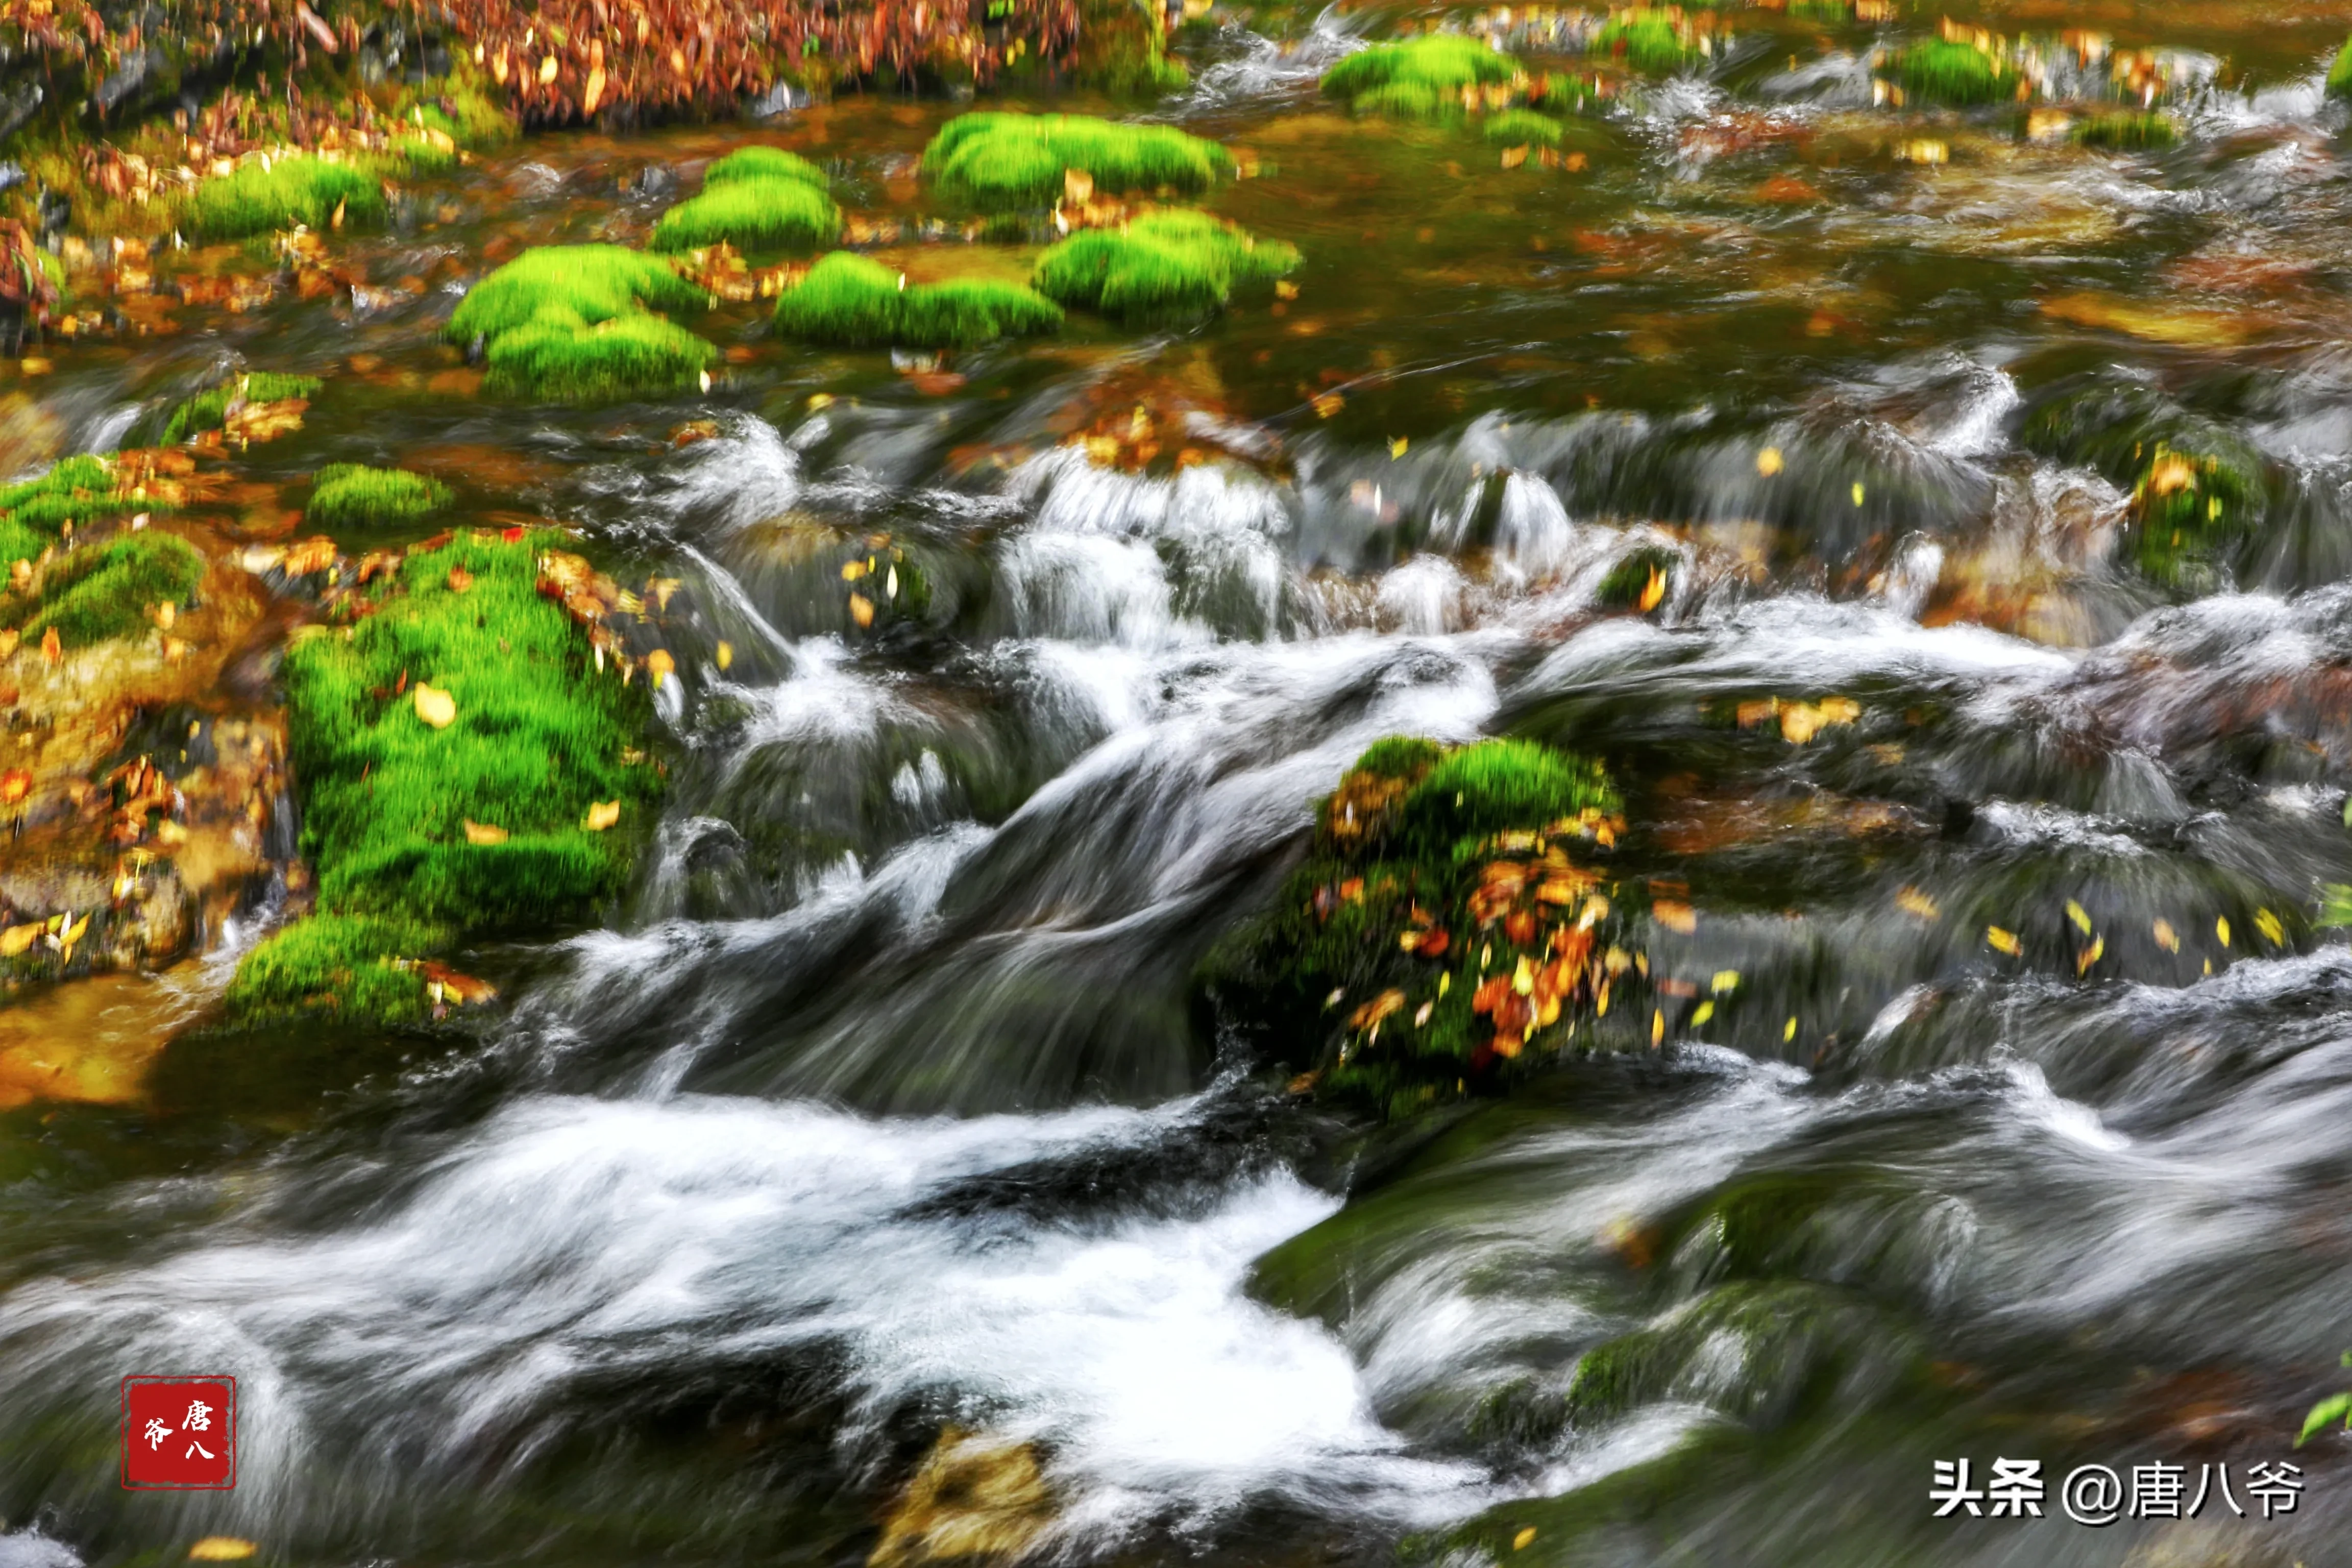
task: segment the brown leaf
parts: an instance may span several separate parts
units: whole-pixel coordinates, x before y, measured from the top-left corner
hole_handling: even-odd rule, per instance
[[[451,566],[447,575],[447,585],[451,592],[461,595],[469,591],[474,582],[473,575],[461,565]]]
[[[60,638],[55,626],[51,626],[45,630],[41,644],[41,651],[45,660],[52,666],[61,662],[63,651]]]

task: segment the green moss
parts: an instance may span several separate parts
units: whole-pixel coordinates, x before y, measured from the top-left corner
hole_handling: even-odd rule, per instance
[[[779,331],[796,339],[856,346],[968,347],[1003,336],[1051,332],[1062,325],[1062,310],[1039,294],[1015,285],[986,280],[959,280],[902,288],[899,275],[870,260],[844,251],[821,258],[801,283],[780,297],[774,317]]]
[[[120,494],[112,468],[102,458],[85,455],[63,458],[38,478],[0,489],[0,567],[16,560],[33,560],[58,539],[67,522],[79,526],[99,519],[145,510],[169,510],[164,504]]]
[[[1040,292],[1064,304],[1093,309],[1118,319],[1152,321],[1202,313],[1223,306],[1236,284],[1270,281],[1293,270],[1300,260],[1296,248],[1279,242],[1259,242],[1244,232],[1202,212],[1177,210],[1150,213],[1118,229],[1086,229],[1055,245],[1041,258],[1033,280]]]
[[[2352,38],[2347,38],[2334,58],[2326,79],[2326,92],[2328,97],[2352,97]]]
[[[303,225],[315,230],[329,227],[340,208],[346,227],[373,226],[383,223],[388,211],[376,174],[361,164],[306,154],[278,158],[266,166],[257,161],[243,163],[230,174],[204,181],[187,196],[183,224],[191,237],[208,240],[235,239]]]
[[[1595,37],[1592,46],[1594,52],[1619,57],[1633,68],[1645,73],[1667,73],[1676,71],[1702,58],[1702,51],[1685,37],[1673,16],[1666,11],[1638,7],[1615,14]]]
[[[1570,1420],[1585,1423],[1612,1419],[1669,1398],[1700,1398],[1733,1418],[1775,1422],[1830,1396],[1863,1345],[1860,1358],[1874,1371],[1907,1365],[1919,1352],[1915,1337],[1859,1297],[1808,1280],[1733,1281],[1719,1286],[1661,1321],[1591,1349],[1580,1362],[1567,1394]]]
[[[614,246],[540,247],[527,251],[476,285],[454,313],[445,334],[457,342],[487,340],[488,389],[499,395],[590,403],[643,394],[663,395],[696,385],[702,372],[719,357],[712,344],[648,312],[656,310],[703,310],[709,299],[661,260]]]
[[[1349,101],[1358,111],[1423,119],[1461,110],[1465,89],[1511,81],[1519,71],[1517,60],[1479,40],[1453,34],[1432,34],[1396,43],[1374,46],[1347,56],[1324,72],[1320,86],[1326,95]]]
[[[1969,43],[1938,38],[1906,51],[1896,62],[1896,75],[1909,98],[1927,102],[1962,106],[2004,101],[2014,97],[2019,79],[2007,63]]]
[[[415,521],[449,504],[452,498],[447,487],[429,478],[405,470],[377,468],[361,465],[339,464],[321,468],[314,477],[312,492],[305,520],[311,527],[330,529],[382,526]]]
[[[194,395],[175,407],[163,435],[164,445],[172,445],[206,431],[222,427],[231,410],[241,405],[310,398],[324,384],[318,377],[263,372],[239,375],[229,382]]]
[[[2263,457],[2231,429],[2184,409],[2153,388],[2133,384],[2101,383],[2050,398],[2022,422],[2019,439],[2028,448],[2066,462],[2089,466],[2132,496],[2136,554],[2144,573],[2170,584],[2259,528],[2268,511],[2271,493]]]
[[[276,1018],[318,1016],[320,1011],[394,1024],[420,1022],[426,1014],[425,983],[415,972],[397,966],[404,961],[447,950],[449,931],[402,917],[316,914],[289,923],[257,945],[241,960],[226,996],[230,1016],[242,1023],[256,1023]]]
[[[400,572],[400,592],[346,633],[314,634],[290,648],[285,665],[292,758],[305,790],[302,848],[317,868],[320,909],[332,915],[372,915],[445,931],[449,942],[483,933],[522,932],[583,918],[625,883],[633,860],[630,825],[654,794],[651,772],[621,760],[647,721],[646,689],[594,669],[587,645],[561,608],[538,594],[535,544],[465,536],[441,549],[411,554]],[[456,720],[437,730],[418,716],[414,689],[422,682],[451,695]],[[603,834],[582,826],[591,803],[622,800],[623,826]],[[467,822],[505,830],[503,842],[472,843]],[[472,575],[463,594],[447,583],[457,565]]]
[[[704,176],[704,191],[735,183],[786,182],[805,184],[823,191],[829,186],[830,178],[821,167],[805,158],[785,150],[763,145],[740,146],[710,163]]]
[[[2159,149],[2173,146],[2179,137],[2172,118],[2162,113],[2116,112],[2092,116],[2074,129],[2074,140],[2081,145],[2124,150]]]
[[[1556,148],[1563,140],[1565,128],[1560,121],[1549,116],[1526,110],[1510,110],[1488,117],[1483,123],[1482,133],[1488,142],[1507,145],[1539,143]]]
[[[1605,975],[1600,958],[1615,931],[1605,905],[1585,906],[1599,876],[1588,859],[1595,841],[1613,841],[1615,797],[1591,762],[1532,742],[1497,740],[1452,752],[1407,739],[1374,746],[1318,809],[1314,844],[1267,913],[1231,932],[1199,973],[1223,1024],[1279,1062],[1319,1068],[1326,1090],[1395,1117],[1454,1099],[1469,1084],[1515,1072],[1594,1033],[1589,1026]],[[1489,875],[1499,857],[1512,881],[1505,888]],[[1620,991],[1639,983],[1627,975],[1607,981]]]
[[[18,603],[15,595],[0,595],[0,624],[17,627],[29,640],[54,628],[66,647],[79,647],[146,629],[149,607],[164,601],[176,605],[185,601],[204,577],[204,558],[182,539],[156,531],[129,532],[100,545],[79,550],[52,563],[45,576],[38,597]]]
[[[960,116],[944,125],[925,152],[922,167],[943,189],[990,208],[1050,205],[1060,197],[1069,168],[1088,173],[1097,191],[1110,195],[1166,188],[1187,193],[1202,191],[1232,167],[1230,156],[1221,145],[1164,126],[1134,125],[1080,116],[1040,116],[989,111]]]
[[[821,187],[796,178],[735,177],[688,199],[666,212],[656,225],[648,244],[656,251],[679,251],[725,243],[749,252],[803,251],[831,243],[841,231],[841,211]]]

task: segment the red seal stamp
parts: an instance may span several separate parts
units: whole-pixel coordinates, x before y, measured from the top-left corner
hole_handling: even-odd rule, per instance
[[[131,1374],[121,1380],[121,1484],[127,1489],[232,1489],[236,1485],[236,1379],[228,1376],[170,1376]]]

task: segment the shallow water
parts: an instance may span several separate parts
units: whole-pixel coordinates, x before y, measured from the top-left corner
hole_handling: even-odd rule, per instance
[[[1248,300],[1199,330],[1134,337],[1097,325],[928,367],[773,342],[747,306],[709,329],[738,353],[708,397],[575,414],[483,404],[434,334],[492,246],[641,235],[668,198],[639,194],[747,136],[835,160],[849,207],[878,220],[927,212],[911,162],[952,104],[849,99],[762,126],[537,138],[420,193],[395,234],[341,245],[383,295],[180,314],[178,334],[62,353],[31,405],[69,447],[135,440],[216,361],[331,375],[301,435],[247,453],[245,478],[288,481],[331,460],[396,460],[449,479],[469,510],[568,521],[622,574],[678,577],[667,812],[645,879],[605,930],[479,954],[515,1005],[480,1047],[217,1061],[163,1047],[145,1085],[0,1110],[0,1563],[173,1561],[199,1535],[239,1535],[285,1561],[862,1562],[947,1429],[1034,1458],[1051,1504],[1004,1526],[999,1555],[1063,1563],[2328,1563],[2341,1557],[2340,1446],[2314,1445],[2296,1515],[2116,1524],[1929,1518],[1933,1461],[2029,1455],[2046,1467],[2281,1460],[2352,1335],[2352,961],[2317,917],[2323,886],[2351,880],[2352,621],[2343,111],[2317,85],[2351,15],[2209,6],[1990,6],[1953,20],[2050,35],[2054,96],[2105,90],[2106,61],[2145,49],[2181,144],[2133,155],[2032,142],[2008,109],[1956,114],[1873,105],[1866,57],[1937,26],[1737,10],[1706,72],[1624,89],[1570,130],[1583,168],[1506,168],[1471,132],[1353,121],[1315,96],[1320,65],[1426,11],[1264,12],[1191,47],[1200,85],[1154,112],[1256,154],[1217,209],[1306,253],[1296,300]],[[1631,797],[1622,868],[1698,911],[1649,947],[1656,974],[1738,987],[1704,1023],[1684,1005],[1656,1057],[1574,1062],[1525,1093],[1375,1135],[1282,1094],[1209,1029],[1188,977],[1216,936],[1265,899],[1340,770],[1375,738],[1513,732],[1607,758]],[[2125,387],[2257,453],[2269,493],[2254,524],[2176,573],[2147,570],[2123,488],[2031,436],[2034,416],[2084,387]],[[245,1407],[236,1492],[128,1497],[115,1486],[115,1379],[174,1368],[234,1373]],[[845,614],[840,552],[881,532],[922,572],[929,600],[862,636]],[[127,999],[89,1070],[127,1073],[222,964]],[[1655,615],[1604,610],[1607,573],[1645,549],[1677,563]],[[1835,696],[1859,713],[1800,742],[1762,704]],[[1606,1358],[1613,1397],[1568,1396]]]

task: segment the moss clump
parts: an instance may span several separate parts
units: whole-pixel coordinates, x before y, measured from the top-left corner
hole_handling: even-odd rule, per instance
[[[1532,110],[1514,109],[1490,116],[1483,122],[1482,132],[1486,142],[1505,145],[1537,144],[1557,147],[1564,138],[1566,129],[1559,120]]]
[[[2158,440],[2150,449],[2132,492],[2134,517],[2139,531],[2139,554],[2142,568],[2158,578],[2172,579],[2189,560],[2205,555],[2244,531],[2257,517],[2263,498],[2258,471],[2236,451],[2182,449]]]
[[[174,409],[163,434],[164,445],[175,444],[209,430],[221,428],[233,409],[247,405],[311,398],[324,384],[318,377],[263,372],[239,375],[228,383],[205,390],[184,401]]]
[[[1615,14],[1594,37],[1592,50],[1622,58],[1632,68],[1647,73],[1675,72],[1703,57],[1701,49],[1684,34],[1673,15],[1664,10],[1637,7]]]
[[[320,910],[344,922],[320,931],[299,921],[245,958],[237,982],[254,1004],[281,1004],[342,973],[354,1004],[392,1005],[396,988],[372,969],[383,956],[417,957],[478,934],[522,932],[582,918],[625,884],[632,863],[631,807],[652,797],[653,774],[622,761],[647,721],[646,688],[600,674],[565,611],[539,593],[536,545],[468,535],[404,562],[396,593],[346,633],[320,632],[294,644],[285,661],[291,754],[305,790],[302,850],[317,868]],[[420,684],[449,695],[456,715],[444,728],[428,723],[416,700]],[[599,833],[583,826],[590,805],[616,800],[624,804],[621,829]]]
[[[2020,78],[2007,63],[1969,43],[1939,38],[1906,51],[1896,63],[1896,74],[1907,95],[1916,100],[1956,107],[2004,101],[2015,96]]]
[[[2225,426],[2186,410],[2154,388],[2134,384],[2098,384],[2052,398],[2029,416],[2020,429],[2021,445],[2067,463],[2091,466],[2111,483],[2131,493],[2138,564],[2150,576],[2168,584],[2258,529],[2269,507],[2267,468],[2261,453]]]
[[[805,158],[784,150],[763,145],[740,147],[711,163],[704,175],[705,191],[736,183],[792,182],[805,184],[822,191],[829,187],[830,178],[821,167]]]
[[[692,387],[719,354],[713,345],[650,312],[661,310],[703,310],[709,299],[660,259],[609,245],[530,249],[481,281],[461,301],[445,333],[455,342],[485,342],[488,389],[499,395],[590,403],[644,394],[663,395]]]
[[[16,628],[29,640],[54,629],[66,647],[83,647],[146,629],[150,608],[160,603],[183,604],[203,580],[204,558],[184,541],[166,533],[144,531],[128,533],[100,545],[75,552],[47,568],[38,596],[16,604],[13,594],[0,599],[0,624]]]
[[[68,522],[79,526],[104,517],[168,510],[166,503],[122,494],[114,470],[105,459],[85,455],[63,458],[40,477],[0,489],[0,568],[19,560],[33,561],[58,541]]]
[[[2179,141],[2179,132],[2171,117],[2158,112],[2124,112],[2105,113],[2090,118],[2075,128],[2073,138],[2080,145],[2122,150],[2148,150],[2170,147]]]
[[[1178,210],[1150,213],[1118,229],[1086,229],[1055,245],[1041,258],[1033,280],[1039,292],[1064,304],[1093,309],[1121,320],[1154,321],[1198,314],[1222,307],[1238,283],[1271,281],[1295,269],[1300,258],[1295,247],[1280,242],[1259,242],[1247,233],[1200,211]]]
[[[375,226],[385,220],[387,208],[379,179],[372,170],[356,163],[303,154],[243,163],[228,175],[204,181],[187,196],[183,223],[193,237],[209,240],[236,239],[303,225],[313,229],[330,227],[340,210],[345,226]]]
[[[449,504],[453,497],[447,487],[430,478],[405,470],[379,468],[352,464],[337,464],[322,468],[314,476],[312,495],[305,514],[308,523],[319,529],[376,527],[416,521]]]
[[[1511,82],[1518,74],[1517,61],[1478,40],[1453,34],[1433,34],[1396,43],[1374,46],[1348,56],[1324,72],[1320,84],[1323,94],[1347,101],[1357,112],[1412,119],[1434,119],[1461,113],[1466,96],[1481,87]]]
[[[399,965],[409,959],[447,949],[448,931],[403,918],[316,914],[292,922],[259,944],[241,961],[226,996],[231,1016],[244,1022],[310,1015],[330,1008],[343,1016],[394,1024],[420,1022],[426,1013],[426,990],[417,976]]]
[[[1318,1068],[1325,1089],[1400,1116],[1570,1045],[1582,1021],[1606,1014],[1609,989],[1641,984],[1612,948],[1613,924],[1591,851],[1622,831],[1615,795],[1591,762],[1532,742],[1497,740],[1451,752],[1412,740],[1384,742],[1369,750],[1319,808],[1309,857],[1286,884],[1270,912],[1234,931],[1205,962],[1201,977],[1222,1017],[1276,1060]]]
[[[817,262],[800,284],[781,296],[774,317],[779,331],[796,339],[856,346],[970,347],[1003,336],[1045,334],[1058,329],[1064,320],[1060,308],[1031,289],[994,280],[965,279],[902,288],[900,276],[868,259],[837,251]]]
[[[656,226],[648,244],[656,251],[674,252],[726,243],[750,252],[803,251],[831,243],[841,234],[841,211],[821,187],[798,178],[736,177],[706,190],[667,211]]]
[[[1166,188],[1188,194],[1203,190],[1231,167],[1231,157],[1220,144],[1163,126],[1129,125],[1089,117],[986,111],[960,116],[944,125],[925,152],[922,167],[943,189],[991,208],[1051,205],[1061,196],[1067,170],[1080,169],[1091,176],[1096,190],[1108,195]]]
[[[2326,79],[2326,94],[2333,98],[2352,97],[2352,38],[2347,38],[2334,58]]]

